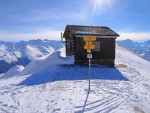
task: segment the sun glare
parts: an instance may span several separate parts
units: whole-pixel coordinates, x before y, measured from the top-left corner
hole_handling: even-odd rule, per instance
[[[93,12],[92,10],[93,13],[104,10],[104,8],[105,8],[110,5],[111,5],[111,1],[113,0],[92,0],[93,4],[92,2],[93,6]]]
[[[111,1],[112,0],[93,0],[95,6],[96,5],[98,7],[103,7],[103,5],[110,5]]]

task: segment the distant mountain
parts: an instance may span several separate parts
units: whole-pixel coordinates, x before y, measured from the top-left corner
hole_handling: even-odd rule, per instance
[[[26,66],[31,60],[35,60],[45,55],[50,54],[59,49],[63,47],[62,43],[59,41],[47,40],[43,40],[38,39],[38,40],[23,41],[17,42],[8,42],[0,41],[0,73],[3,73],[7,71],[11,68],[16,65],[21,65]]]
[[[121,41],[117,41],[118,45],[120,45],[126,48],[139,55],[145,59],[149,61],[150,61],[150,40],[143,42],[135,42],[129,39]]]

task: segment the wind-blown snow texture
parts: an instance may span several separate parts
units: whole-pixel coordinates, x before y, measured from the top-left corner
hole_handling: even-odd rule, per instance
[[[150,76],[149,71],[150,63],[142,59],[131,52],[117,45],[116,60],[116,68],[113,68],[101,66],[92,66],[91,71],[91,89],[90,93],[87,92],[88,86],[88,67],[83,67],[72,65],[73,59],[70,57],[65,58],[60,56],[60,52],[55,52],[49,56],[44,57],[38,60],[33,61],[20,72],[16,75],[12,75],[10,78],[0,79],[0,112],[27,113],[58,113],[81,113],[85,112],[90,113],[135,113],[133,112],[142,113],[149,113],[150,109]],[[0,76],[5,77],[5,74]]]

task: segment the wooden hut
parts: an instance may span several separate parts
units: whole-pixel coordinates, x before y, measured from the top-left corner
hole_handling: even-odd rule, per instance
[[[66,49],[66,55],[69,56],[74,55],[74,60],[75,64],[88,64],[87,54],[88,54],[86,49],[84,49],[85,42],[83,41],[83,37],[86,36],[96,36],[96,41],[93,42],[95,46],[95,49],[91,51],[92,56],[91,63],[94,64],[106,65],[110,66],[114,66],[115,54],[115,40],[119,35],[108,27],[102,26],[90,26],[72,25],[67,25],[64,32],[63,37],[62,35],[62,40],[65,39]]]

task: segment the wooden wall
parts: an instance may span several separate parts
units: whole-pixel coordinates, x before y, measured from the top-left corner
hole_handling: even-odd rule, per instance
[[[115,38],[104,37],[104,39],[102,36],[101,38],[97,38],[96,42],[97,41],[100,41],[100,51],[92,51],[92,57],[91,62],[94,63],[113,66],[114,65],[115,53]],[[84,48],[85,42],[83,41],[83,37],[76,37],[74,38],[75,42],[75,51],[74,49],[75,54],[74,55],[75,59],[75,63],[79,63],[84,64],[88,63],[87,54],[88,54],[86,50]]]

